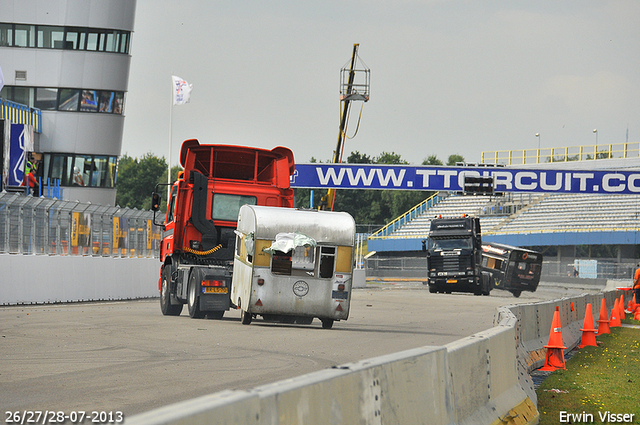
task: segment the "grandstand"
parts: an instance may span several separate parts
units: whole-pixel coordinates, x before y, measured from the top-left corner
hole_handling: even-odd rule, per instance
[[[566,275],[567,268],[577,260],[589,260],[596,258],[602,263],[615,264],[616,270],[613,277],[626,278],[637,265],[640,254],[638,247],[640,240],[640,194],[584,194],[552,193],[538,194],[508,193],[503,196],[466,196],[447,193],[440,193],[432,198],[428,208],[415,207],[412,211],[421,211],[409,218],[401,216],[368,238],[368,252],[376,251],[375,257],[418,257],[425,255],[422,251],[423,242],[427,238],[431,219],[440,215],[444,217],[466,214],[480,217],[483,240],[530,248],[543,252],[546,263],[555,262],[554,268],[559,275]],[[581,163],[548,164],[551,168],[600,169],[639,169],[640,160],[628,159],[592,160],[587,164]],[[607,253],[606,257],[601,256],[603,251]]]

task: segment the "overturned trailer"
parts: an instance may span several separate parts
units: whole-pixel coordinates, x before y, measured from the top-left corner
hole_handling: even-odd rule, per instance
[[[539,252],[523,248],[491,242],[482,245],[482,269],[488,272],[492,275],[493,287],[511,292],[515,297],[519,297],[522,291],[534,292],[537,288],[540,280],[543,258],[543,254]]]

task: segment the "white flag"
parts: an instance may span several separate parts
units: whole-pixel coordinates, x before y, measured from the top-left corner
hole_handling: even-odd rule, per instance
[[[186,81],[181,78],[176,76],[172,76],[173,84],[173,105],[181,105],[189,102],[190,98],[190,93],[193,86]]]

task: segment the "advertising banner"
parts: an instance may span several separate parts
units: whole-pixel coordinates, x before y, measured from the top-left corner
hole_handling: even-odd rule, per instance
[[[90,246],[91,242],[90,232],[91,228],[91,214],[79,212],[72,212],[72,247],[80,247],[87,248]]]
[[[588,170],[532,169],[520,169],[500,167],[464,167],[352,164],[296,164],[295,171],[290,180],[292,188],[356,189],[444,191],[463,191],[465,176],[486,177],[494,177],[494,192],[572,193],[627,194],[640,193],[640,171]]]
[[[9,137],[9,142],[4,145],[3,186],[20,186],[23,184],[25,168],[27,160],[27,153],[34,150],[33,133],[33,126],[22,124],[10,124]]]

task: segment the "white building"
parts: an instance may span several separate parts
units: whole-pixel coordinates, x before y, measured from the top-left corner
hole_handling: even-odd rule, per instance
[[[35,139],[35,151],[43,154],[42,175],[44,183],[58,179],[64,199],[114,206],[116,194],[115,185],[117,159],[121,152],[122,138],[125,115],[124,111],[131,57],[130,52],[133,29],[136,0],[0,0],[0,66],[4,74],[5,86],[0,94],[4,98],[42,110],[42,133]]]

